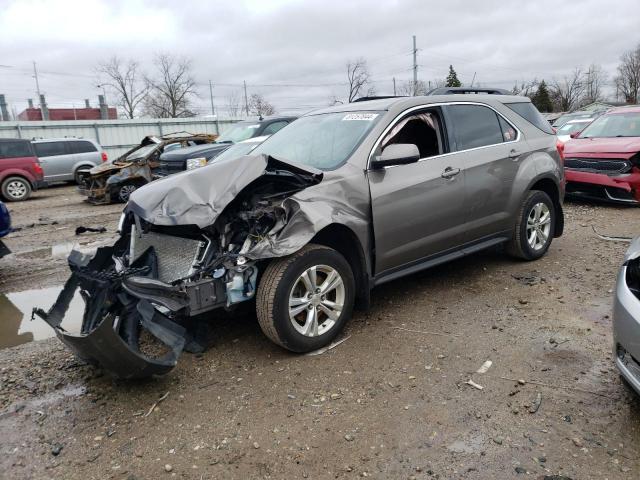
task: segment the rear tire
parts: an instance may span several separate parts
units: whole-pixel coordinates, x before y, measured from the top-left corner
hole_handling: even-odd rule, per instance
[[[7,201],[24,201],[30,197],[32,190],[30,182],[23,177],[13,176],[5,179],[2,183],[1,189],[2,195]]]
[[[536,260],[545,255],[551,243],[555,233],[556,211],[552,199],[543,191],[532,190],[528,192],[519,210],[514,229],[513,236],[507,246],[507,251],[510,255],[527,261]]]
[[[117,193],[117,200],[122,203],[127,203],[131,194],[138,188],[138,185],[131,183],[127,183],[120,186],[115,189]]]
[[[331,248],[313,244],[309,244],[290,256],[273,260],[265,270],[257,290],[256,302],[257,317],[261,328],[267,337],[280,346],[295,352],[308,352],[328,345],[340,332],[351,316],[355,297],[355,284],[351,267],[341,254]]]

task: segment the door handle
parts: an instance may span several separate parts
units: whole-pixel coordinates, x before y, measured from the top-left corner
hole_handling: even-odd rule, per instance
[[[456,168],[448,167],[442,172],[441,177],[444,178],[452,178],[459,174],[460,172],[460,168]]]
[[[509,158],[513,159],[511,160],[517,160],[520,156],[521,154],[522,153],[514,149],[511,149],[509,153]]]

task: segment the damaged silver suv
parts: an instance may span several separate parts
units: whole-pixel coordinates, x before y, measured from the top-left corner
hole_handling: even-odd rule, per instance
[[[530,261],[544,256],[553,238],[562,234],[564,185],[562,162],[555,135],[527,97],[500,95],[448,95],[372,100],[311,112],[275,134],[247,156],[226,160],[151,183],[132,194],[121,219],[119,240],[111,247],[99,249],[93,258],[74,251],[68,260],[73,273],[55,305],[47,312],[35,309],[56,331],[59,338],[85,360],[98,364],[118,376],[131,378],[165,373],[173,367],[181,351],[202,349],[195,327],[215,321],[217,309],[230,309],[244,302],[254,302],[263,332],[278,345],[295,352],[312,351],[333,341],[350,317],[355,304],[367,308],[372,287],[497,244],[505,244],[509,254]],[[81,333],[69,333],[61,324],[70,301],[78,288],[86,303]]]

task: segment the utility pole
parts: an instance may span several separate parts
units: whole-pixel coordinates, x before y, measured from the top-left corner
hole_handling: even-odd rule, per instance
[[[37,94],[39,99],[41,95],[39,84],[38,74],[37,71],[36,63],[37,62],[33,61],[34,78],[35,78]]]
[[[247,90],[246,81],[243,81],[244,89],[245,108],[246,115],[248,118],[249,114],[249,111],[247,94]]]
[[[213,93],[213,87],[212,82],[210,79],[209,81],[210,99],[212,116],[215,116],[216,134],[219,135],[219,127],[218,118],[215,112],[214,102]]]
[[[393,93],[395,97],[396,95],[396,80],[394,76],[393,78]]]
[[[474,82],[476,77],[476,73],[478,72],[474,72],[473,78],[471,83],[470,86],[471,87],[473,87]]]
[[[413,35],[413,89],[413,96],[416,96],[417,92],[417,72],[418,68],[417,63],[417,54],[416,41],[416,37],[417,36]]]

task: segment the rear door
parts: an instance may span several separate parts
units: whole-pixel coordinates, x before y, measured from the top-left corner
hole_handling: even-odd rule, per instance
[[[459,159],[463,162],[466,175],[466,196],[464,210],[466,218],[465,243],[489,237],[511,228],[511,216],[508,210],[510,196],[518,169],[520,156],[525,152],[524,141],[516,128],[502,116],[486,104],[447,104],[445,111],[452,128],[454,148]]]
[[[465,179],[464,162],[455,154],[448,154],[448,142],[441,110],[436,107],[415,111],[406,115],[418,115],[417,122],[421,113],[431,114],[435,128],[433,133],[412,120],[398,131],[401,124],[407,116],[403,117],[389,127],[390,131],[382,135],[381,144],[385,142],[384,136],[393,134],[401,140],[392,143],[413,143],[419,146],[421,158],[418,162],[406,165],[398,165],[368,172],[371,196],[375,243],[376,275],[389,274],[418,263],[427,258],[457,247],[463,242],[464,216]],[[437,136],[435,148],[429,145],[433,141],[433,134]]]
[[[101,158],[100,153],[96,147],[92,142],[85,140],[69,141],[70,152],[74,155],[73,161],[75,162],[70,167],[71,171],[75,170],[76,166],[85,165],[85,169],[90,168],[86,165],[99,165],[101,162]]]
[[[62,181],[69,180],[73,177],[69,175],[69,163],[73,158],[68,149],[67,142],[63,141],[54,141],[50,142],[38,142],[33,144],[35,152],[39,159],[44,172],[45,181]]]

